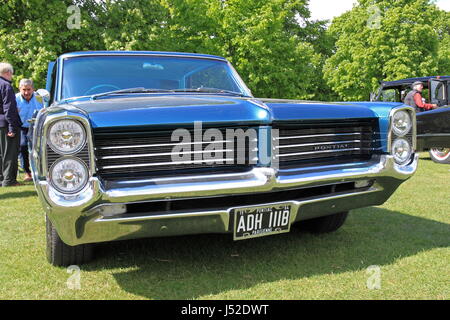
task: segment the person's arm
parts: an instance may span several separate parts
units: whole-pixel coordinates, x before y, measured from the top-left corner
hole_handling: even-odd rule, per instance
[[[2,95],[3,101],[3,110],[5,115],[5,119],[8,123],[8,135],[13,137],[16,133],[20,132],[21,122],[18,112],[15,94],[11,86],[5,87]]]
[[[430,110],[435,108],[437,106],[433,104],[431,104],[423,103],[422,97],[420,93],[416,93],[414,96],[414,99],[415,103],[417,106],[418,107],[425,110]]]

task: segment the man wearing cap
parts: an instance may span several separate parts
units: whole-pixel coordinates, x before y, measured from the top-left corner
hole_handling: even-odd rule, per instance
[[[1,153],[0,166],[0,181],[3,187],[14,186],[18,184],[17,179],[18,159],[20,140],[20,136],[22,123],[18,112],[15,94],[11,85],[11,81],[13,76],[13,67],[8,63],[0,63],[0,149]]]
[[[413,83],[412,88],[413,90],[409,92],[406,96],[404,100],[404,103],[415,108],[416,112],[420,112],[430,110],[437,108],[437,104],[428,104],[423,102],[422,95],[423,88],[424,86],[422,82],[418,81],[417,81]]]

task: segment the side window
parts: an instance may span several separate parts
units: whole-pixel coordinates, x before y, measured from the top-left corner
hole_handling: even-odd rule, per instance
[[[51,84],[49,90],[50,95],[50,99],[48,103],[48,105],[51,105],[53,102],[55,98],[56,92],[55,93],[56,79],[56,72],[58,64],[56,63],[55,62],[51,75]]]
[[[430,93],[429,89],[425,88],[424,88],[422,92],[422,99],[426,99],[424,101],[424,103],[430,103],[430,98],[429,91]]]
[[[431,81],[430,91],[431,95],[431,103],[436,104],[439,106],[446,104],[445,89],[444,83],[440,81]]]
[[[447,83],[447,94],[446,92],[447,96],[447,105],[450,105],[450,81],[448,82]]]
[[[386,102],[399,102],[399,95],[397,90],[395,89],[385,89],[387,90],[383,90],[381,96],[381,101]]]

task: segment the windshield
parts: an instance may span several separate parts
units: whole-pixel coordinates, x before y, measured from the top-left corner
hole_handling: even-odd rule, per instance
[[[64,61],[62,85],[62,99],[67,99],[72,97],[87,96],[118,90],[136,88],[157,89],[151,92],[174,90],[184,92],[207,92],[222,93],[231,92],[246,96],[252,96],[241,79],[228,62],[219,60],[198,58],[153,56],[149,55],[135,56],[119,55],[121,56],[87,56],[66,58]]]

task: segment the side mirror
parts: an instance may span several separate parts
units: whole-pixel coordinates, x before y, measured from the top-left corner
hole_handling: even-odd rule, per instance
[[[50,100],[50,93],[45,89],[38,89],[37,91],[36,89],[36,94],[40,96],[41,97],[43,101],[44,107],[48,107],[48,104]]]

